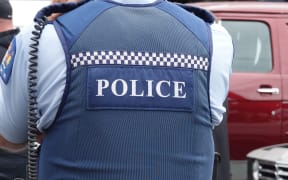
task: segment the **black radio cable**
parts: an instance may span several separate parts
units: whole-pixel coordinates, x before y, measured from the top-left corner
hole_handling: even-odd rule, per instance
[[[26,180],[38,180],[38,164],[39,148],[40,144],[37,140],[38,136],[37,121],[39,120],[39,116],[37,98],[37,84],[38,80],[37,75],[38,69],[37,71],[38,63],[38,52],[39,40],[41,36],[43,30],[48,21],[47,17],[54,13],[65,13],[74,9],[84,4],[90,0],[85,0],[75,3],[65,3],[53,4],[49,6],[42,8],[36,15],[34,19],[35,23],[31,38],[32,42],[29,46],[31,50],[29,52],[30,57],[28,61],[29,62],[28,69],[28,102],[29,100],[28,107],[28,159]]]
[[[31,48],[30,54],[28,69],[29,67],[28,76],[28,93],[29,97],[28,114],[28,154],[27,177],[28,180],[38,180],[38,150],[39,144],[37,140],[38,133],[37,124],[36,124],[39,119],[38,107],[37,98],[37,83],[38,79],[37,77],[38,55],[38,50],[39,40],[41,36],[42,31],[46,25],[47,21],[46,17],[34,20],[36,21],[34,26],[35,30],[31,32],[33,33],[31,38],[32,42],[29,47]]]

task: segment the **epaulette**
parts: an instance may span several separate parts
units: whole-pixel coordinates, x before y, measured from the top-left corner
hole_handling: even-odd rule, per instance
[[[194,14],[198,17],[202,19],[206,22],[211,24],[215,21],[215,17],[212,12],[209,11],[205,9],[198,7],[186,4],[176,3],[177,5],[190,12]]]

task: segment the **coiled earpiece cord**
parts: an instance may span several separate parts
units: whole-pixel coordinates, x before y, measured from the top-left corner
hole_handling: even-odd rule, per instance
[[[69,3],[55,4],[48,6],[44,8],[38,12],[34,19],[35,23],[31,38],[32,42],[29,47],[30,47],[29,56],[30,54],[28,69],[29,67],[28,76],[28,92],[29,96],[28,115],[28,155],[27,176],[27,180],[38,180],[38,164],[39,148],[40,144],[37,140],[38,136],[37,122],[39,119],[38,107],[37,98],[37,84],[38,80],[37,75],[38,69],[37,71],[38,63],[38,52],[39,40],[41,36],[43,30],[48,21],[47,18],[49,16],[53,13],[64,13],[74,9],[89,1],[90,0],[86,0],[76,3]]]
[[[33,33],[31,38],[32,42],[30,45],[31,50],[30,50],[29,54],[30,56],[28,69],[29,67],[28,76],[28,92],[29,96],[28,125],[28,156],[27,175],[27,179],[30,180],[37,180],[38,178],[38,148],[40,144],[37,141],[38,132],[36,123],[39,119],[38,109],[37,96],[37,83],[38,79],[37,77],[38,55],[38,50],[39,40],[41,36],[42,30],[43,30],[45,26],[47,21],[46,17],[44,17],[40,19],[36,19],[36,23],[34,26],[35,30],[31,32]]]

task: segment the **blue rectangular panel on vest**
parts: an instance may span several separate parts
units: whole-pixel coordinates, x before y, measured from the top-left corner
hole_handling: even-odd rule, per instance
[[[192,111],[193,109],[194,92],[193,77],[193,70],[189,69],[177,68],[149,67],[126,67],[120,66],[116,67],[106,66],[88,66],[87,97],[87,109],[93,110],[94,109],[128,109],[151,110],[165,110],[188,111]]]

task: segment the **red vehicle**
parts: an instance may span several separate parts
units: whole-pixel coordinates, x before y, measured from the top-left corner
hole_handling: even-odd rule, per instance
[[[230,81],[230,88],[228,100],[228,127],[230,151],[230,160],[245,160],[247,155],[250,151],[260,147],[288,142],[288,3],[282,2],[233,2],[209,2],[188,4],[190,5],[203,7],[213,12],[219,21],[228,31],[231,35],[234,42],[235,50],[235,57],[233,61],[233,72]]]

